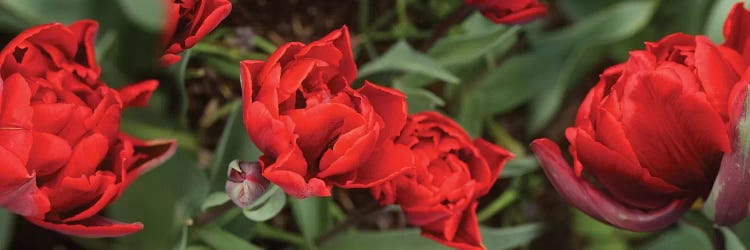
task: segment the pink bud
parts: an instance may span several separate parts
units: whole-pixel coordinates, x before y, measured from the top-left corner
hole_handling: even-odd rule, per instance
[[[228,173],[228,179],[225,186],[228,195],[236,205],[242,208],[249,208],[266,190],[269,184],[268,180],[262,176],[261,165],[257,162],[247,162],[235,160],[230,163]]]

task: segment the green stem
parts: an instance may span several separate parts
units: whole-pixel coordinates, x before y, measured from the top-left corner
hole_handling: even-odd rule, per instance
[[[258,223],[255,228],[255,233],[257,233],[259,237],[264,238],[277,240],[293,244],[299,247],[303,247],[306,246],[306,240],[301,235],[293,233],[268,225],[264,223]]]
[[[263,37],[257,35],[253,37],[255,45],[255,46],[268,53],[269,54],[273,54],[277,48],[277,46],[270,41],[266,39]]]
[[[489,205],[484,209],[477,214],[477,220],[481,222],[486,220],[490,218],[503,209],[509,205],[519,197],[518,191],[513,189],[509,189],[503,193],[500,197],[496,199]]]

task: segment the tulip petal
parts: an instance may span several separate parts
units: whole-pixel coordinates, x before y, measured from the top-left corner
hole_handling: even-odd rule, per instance
[[[710,188],[710,183],[718,170],[712,163],[717,162],[722,153],[730,151],[729,140],[723,120],[707,100],[702,92],[686,92],[674,71],[657,71],[639,74],[631,77],[625,86],[625,93],[621,100],[625,131],[642,167],[647,169],[652,176],[660,178],[680,188],[697,192],[701,195],[707,194],[709,190],[695,190],[696,187]],[[674,166],[681,166],[681,171],[674,171]]]
[[[716,224],[730,226],[738,223],[748,215],[748,205],[750,202],[750,189],[747,188],[750,184],[750,144],[748,140],[750,133],[750,123],[747,110],[750,108],[750,99],[747,99],[748,86],[748,82],[744,81],[736,85],[732,91],[730,113],[730,127],[729,132],[732,143],[732,152],[724,155],[719,171],[710,194],[707,199],[703,209],[705,214],[713,219]]]
[[[617,227],[635,231],[653,231],[662,229],[679,220],[682,214],[689,209],[696,197],[675,200],[660,208],[648,211],[629,208],[609,197],[591,185],[583,178],[575,175],[569,165],[563,158],[559,147],[553,142],[547,139],[537,139],[531,143],[531,149],[536,155],[545,173],[552,184],[564,198],[576,208],[593,217]],[[612,158],[607,160],[614,161]]]
[[[380,133],[381,141],[391,139],[398,135],[406,122],[406,118],[408,114],[408,110],[406,100],[406,96],[401,92],[397,90],[379,86],[366,80],[364,86],[357,91],[366,96],[369,102],[373,107],[374,111],[385,121],[385,127]]]
[[[153,93],[157,88],[160,83],[156,80],[146,80],[141,82],[137,83],[130,84],[122,88],[118,91],[122,99],[124,107],[140,107],[147,106],[150,98]]]
[[[738,2],[733,7],[726,20],[723,28],[723,32],[725,39],[723,46],[729,47],[737,51],[744,56],[745,62],[750,63],[750,39],[750,24],[750,12],[744,7],[744,3]]]
[[[99,216],[95,216],[75,223],[57,223],[26,217],[29,221],[41,227],[45,228],[65,234],[88,238],[110,238],[123,236],[138,232],[143,229],[143,225],[139,222],[129,224]]]

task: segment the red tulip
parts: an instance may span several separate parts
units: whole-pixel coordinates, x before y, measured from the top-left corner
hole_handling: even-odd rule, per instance
[[[638,231],[658,230],[676,221],[695,199],[708,195],[718,171],[723,153],[730,153],[730,139],[727,133],[729,118],[728,104],[731,90],[735,88],[746,65],[740,54],[730,48],[714,45],[707,37],[672,34],[656,43],[647,43],[646,50],[632,51],[628,61],[605,70],[598,83],[589,93],[579,109],[575,126],[566,130],[574,165],[571,170],[554,143],[546,139],[534,140],[532,147],[551,182],[570,203],[593,217],[615,226]],[[584,173],[594,178],[606,194],[586,181]]]
[[[201,39],[214,29],[228,16],[231,11],[232,6],[229,0],[164,0],[166,4],[167,14],[167,21],[165,30],[163,36],[165,50],[164,54],[160,59],[160,63],[165,66],[171,65],[178,62],[181,58],[180,53],[187,49],[192,48]]]
[[[356,91],[349,86],[356,78],[357,70],[353,59],[348,29],[343,27],[308,45],[295,42],[285,44],[272,54],[267,61],[245,61],[241,63],[242,72],[244,123],[252,140],[264,154],[259,160],[265,177],[295,197],[302,198],[309,196],[329,196],[332,185],[348,188],[366,188],[376,185],[396,176],[410,167],[412,158],[403,146],[395,145],[391,139],[398,135],[406,119],[407,109],[404,95],[399,91],[367,83]]]
[[[119,91],[110,88],[98,80],[100,69],[95,60],[93,40],[98,26],[94,21],[79,21],[67,27],[60,24],[41,25],[22,32],[0,52],[0,135],[0,206],[23,216],[37,225],[64,233],[89,237],[114,237],[139,231],[143,226],[139,223],[126,224],[101,217],[99,213],[119,196],[138,175],[150,169],[170,156],[174,150],[175,142],[170,140],[144,142],[119,133],[121,110],[127,106],[144,105],[159,83],[153,80],[129,86]]]
[[[547,6],[544,4],[536,0],[465,0],[465,3],[476,8],[488,19],[496,23],[507,24],[521,24],[529,22],[541,17],[547,14]]]
[[[485,195],[495,183],[504,164],[513,157],[511,153],[480,138],[472,141],[466,132],[455,122],[435,112],[425,112],[409,116],[407,123],[400,135],[396,140],[398,144],[407,146],[413,153],[416,168],[384,184],[372,188],[373,195],[385,205],[395,203],[401,206],[409,223],[421,228],[422,235],[448,246],[460,249],[483,249],[476,216],[477,199]]]

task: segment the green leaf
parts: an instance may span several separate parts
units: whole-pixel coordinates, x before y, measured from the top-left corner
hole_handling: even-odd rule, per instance
[[[433,58],[442,65],[447,66],[467,63],[481,58],[489,53],[494,49],[498,47],[511,47],[515,42],[520,26],[507,27],[507,26],[496,25],[482,32],[464,35],[450,36],[440,40],[428,53]]]
[[[559,66],[551,67],[551,72],[539,72],[554,77],[553,86],[535,97],[531,106],[529,126],[529,134],[536,134],[552,120],[560,107],[568,89],[583,79],[584,75],[602,59],[605,51],[601,46],[614,42],[622,40],[635,34],[646,26],[655,12],[656,6],[655,1],[631,1],[615,4],[592,15],[563,30],[550,34],[535,44],[540,48],[556,48],[560,50],[562,57],[555,61],[560,62]],[[571,49],[566,49],[569,45]]]
[[[398,71],[396,72],[411,72],[420,74],[442,80],[446,82],[455,84],[459,83],[459,79],[443,67],[428,56],[413,49],[409,44],[404,41],[399,41],[382,56],[366,64],[359,68],[359,78],[364,79],[368,76],[378,73]]]
[[[463,92],[457,116],[457,120],[467,131],[470,135],[475,136],[480,134],[483,122],[487,116],[507,111],[522,104],[541,91],[549,88],[550,83],[555,82],[556,76],[552,71],[556,68],[562,67],[559,55],[553,50],[542,50],[512,57],[498,68],[484,75],[476,82],[476,86]],[[547,65],[539,68],[538,65]]]
[[[744,245],[737,236],[730,228],[726,227],[719,227],[719,229],[722,233],[724,237],[724,241],[725,247],[726,250],[746,250],[746,247]]]
[[[530,243],[534,239],[541,235],[544,229],[543,225],[538,223],[532,223],[513,227],[496,229],[494,228],[481,228],[482,237],[485,245],[488,249],[508,249],[517,248]]]
[[[723,43],[724,39],[723,34],[723,29],[724,23],[733,5],[738,2],[742,2],[742,0],[716,0],[706,21],[705,28],[704,32],[712,41],[718,44]]]
[[[224,192],[214,192],[209,195],[204,201],[201,207],[201,210],[204,211],[212,207],[218,206],[223,204],[231,200],[231,198]]]
[[[68,24],[79,20],[93,17],[92,0],[68,0],[64,1],[48,0],[4,0],[0,2],[0,9],[9,14],[19,21],[15,24],[25,24],[25,27],[17,26],[22,29],[28,28],[28,25],[38,25],[46,23],[57,22]]]
[[[536,170],[539,168],[538,162],[534,156],[528,156],[516,158],[508,162],[507,162],[500,175],[501,178],[508,178],[520,176],[527,174]]]
[[[451,249],[421,236],[418,229],[398,229],[379,232],[352,232],[344,234],[333,239],[326,244],[321,246],[321,250],[348,250],[352,249],[363,250],[378,250],[382,249],[395,250],[432,250]]]
[[[347,249],[370,250],[382,249],[397,250],[414,250],[451,249],[447,247],[435,242],[421,236],[418,229],[400,229],[380,232],[370,232],[354,231],[335,238],[320,248],[324,250],[342,250]],[[539,224],[528,224],[514,227],[497,229],[493,228],[481,228],[482,238],[487,249],[507,249],[516,248],[529,243],[532,240],[540,235],[543,231],[543,227]]]
[[[118,0],[119,4],[128,18],[142,28],[152,32],[160,32],[162,29],[166,21],[165,11],[165,7],[162,1],[144,0]]]
[[[256,161],[262,154],[250,140],[244,126],[242,112],[241,101],[237,101],[233,103],[234,107],[228,119],[218,143],[210,169],[210,174],[212,182],[211,190],[223,192],[225,188],[227,168],[230,162],[236,159],[247,161]]]
[[[303,199],[291,199],[290,202],[291,209],[299,228],[309,247],[313,248],[315,240],[332,227],[332,219],[328,210],[328,206],[329,199],[318,197],[310,197]]]
[[[272,185],[271,187],[248,208],[243,210],[244,215],[249,219],[254,221],[259,222],[265,221],[270,219],[277,215],[284,207],[286,203],[286,195],[284,191],[276,185]]]
[[[250,243],[246,240],[238,237],[219,228],[202,228],[200,229],[194,229],[194,234],[199,238],[206,244],[213,249],[218,250],[258,250],[263,249]]]
[[[14,214],[3,209],[0,209],[0,250],[8,249],[11,238],[13,234],[13,229],[15,218]]]
[[[420,88],[415,88],[406,86],[402,86],[397,82],[393,87],[403,92],[407,96],[408,108],[408,112],[412,114],[420,112],[429,110],[433,110],[437,107],[441,107],[445,105],[445,101],[433,93],[427,90]]]
[[[160,166],[139,177],[123,194],[115,203],[109,206],[109,214],[114,218],[125,222],[138,221],[144,223],[144,230],[140,233],[118,238],[115,241],[131,249],[170,249],[178,243],[181,237],[181,231],[194,214],[198,212],[208,193],[208,180],[197,164],[197,159],[180,147],[172,158]]]
[[[575,20],[581,19],[614,3],[619,2],[616,0],[560,0],[557,2],[562,12],[565,16]]]
[[[643,249],[648,250],[667,250],[671,249],[690,250],[698,250],[711,249],[713,248],[711,240],[708,237],[703,231],[696,227],[685,223],[680,223],[677,229],[669,231],[661,235],[655,240],[647,244]]]

